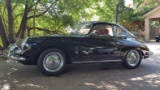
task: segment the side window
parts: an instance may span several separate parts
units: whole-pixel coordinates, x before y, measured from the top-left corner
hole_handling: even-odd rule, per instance
[[[112,25],[103,24],[99,24],[94,26],[92,31],[91,34],[93,34],[97,36],[113,36],[113,30]]]
[[[120,28],[121,27],[114,26],[114,35],[117,36],[127,36],[125,31]]]

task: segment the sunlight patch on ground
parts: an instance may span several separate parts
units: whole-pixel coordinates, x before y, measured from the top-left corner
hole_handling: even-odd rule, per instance
[[[19,81],[18,82],[15,78],[13,81],[13,83],[18,83]]]
[[[18,69],[15,68],[11,68],[11,70],[8,74],[7,72],[7,75],[11,75],[12,73],[18,70]]]
[[[5,83],[2,87],[1,90],[10,90],[10,84],[9,83]]]
[[[154,86],[156,87],[160,85],[160,73],[158,74],[154,74],[146,75],[142,77],[137,77],[129,79],[132,81],[142,81],[142,80],[148,83],[149,85]]]
[[[145,80],[141,77],[135,77],[137,78],[132,78],[129,80],[134,81],[138,81]]]
[[[160,44],[154,44],[156,45],[152,44],[146,44],[150,50],[151,51],[155,54],[160,54]]]
[[[30,83],[26,83],[28,84],[17,84],[18,87],[33,87],[40,88],[44,88],[42,86]]]
[[[127,86],[129,85],[125,82],[121,81],[116,81],[113,83],[119,84],[123,86]]]
[[[84,83],[85,85],[90,86],[96,87],[97,89],[101,89],[114,90],[118,90],[118,88],[114,85],[111,84],[104,81],[102,81],[97,85],[93,83]]]
[[[131,84],[129,84],[127,80],[127,82],[122,80],[112,81],[101,81],[97,83],[89,82],[84,83],[84,85],[94,87],[98,89],[114,90],[119,90],[119,86],[122,87],[120,86],[128,88],[133,87],[133,85],[138,85],[140,87],[147,86],[152,87],[150,86],[155,87],[159,87],[160,85],[160,73],[155,73],[153,74],[145,75],[141,77],[135,77],[127,79],[130,80],[128,81],[133,83]],[[145,82],[145,84],[136,84],[140,82]]]

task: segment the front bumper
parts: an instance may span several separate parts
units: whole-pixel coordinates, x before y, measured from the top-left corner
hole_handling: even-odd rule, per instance
[[[12,46],[11,47],[9,51],[8,56],[11,60],[12,59],[18,61],[25,61],[27,59],[25,57],[21,56],[22,49],[16,45],[14,45]]]
[[[21,57],[17,55],[10,55],[10,58],[14,60],[20,61],[24,61],[27,60],[23,57]]]

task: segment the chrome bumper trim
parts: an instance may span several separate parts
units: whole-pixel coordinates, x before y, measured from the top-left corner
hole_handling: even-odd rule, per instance
[[[144,54],[143,59],[145,59],[151,56],[152,54],[153,56],[153,52],[144,50],[142,50],[143,54]]]
[[[8,52],[8,57],[11,59],[18,61],[25,61],[27,59],[23,57],[18,55],[17,53],[21,53],[21,49],[16,45],[13,45],[10,49],[9,54]]]
[[[16,56],[11,55],[10,58],[14,60],[21,61],[25,61],[26,59],[24,57]]]
[[[149,51],[145,53],[147,54],[145,55],[153,55],[153,52]]]

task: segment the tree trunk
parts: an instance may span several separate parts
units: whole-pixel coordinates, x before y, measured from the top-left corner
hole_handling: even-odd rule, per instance
[[[25,37],[25,33],[27,28],[27,24],[28,18],[27,17],[29,12],[29,8],[27,3],[26,2],[25,7],[24,13],[20,26],[16,35],[16,37],[24,38]]]
[[[9,34],[8,35],[8,39],[10,43],[14,43],[14,38],[13,25],[13,12],[11,2],[12,4],[11,0],[6,0],[7,9],[8,13],[8,28]]]
[[[9,42],[8,42],[6,33],[4,27],[1,17],[0,18],[0,36],[2,40],[3,48],[7,48],[9,46]]]
[[[30,37],[30,31],[31,30],[27,29],[28,33],[27,34],[28,37]]]
[[[30,0],[26,0],[25,9],[24,13],[20,26],[16,35],[16,37],[24,38],[25,37],[25,33],[27,29],[27,23],[29,19],[39,17],[45,14],[45,12],[46,14],[48,10],[58,1],[60,0],[55,0],[45,11],[40,14],[31,16],[28,17],[28,15],[30,11],[31,7],[28,6],[28,1]],[[40,1],[41,0],[38,0],[37,3],[37,5]]]
[[[0,51],[4,50],[1,45],[0,47]]]

